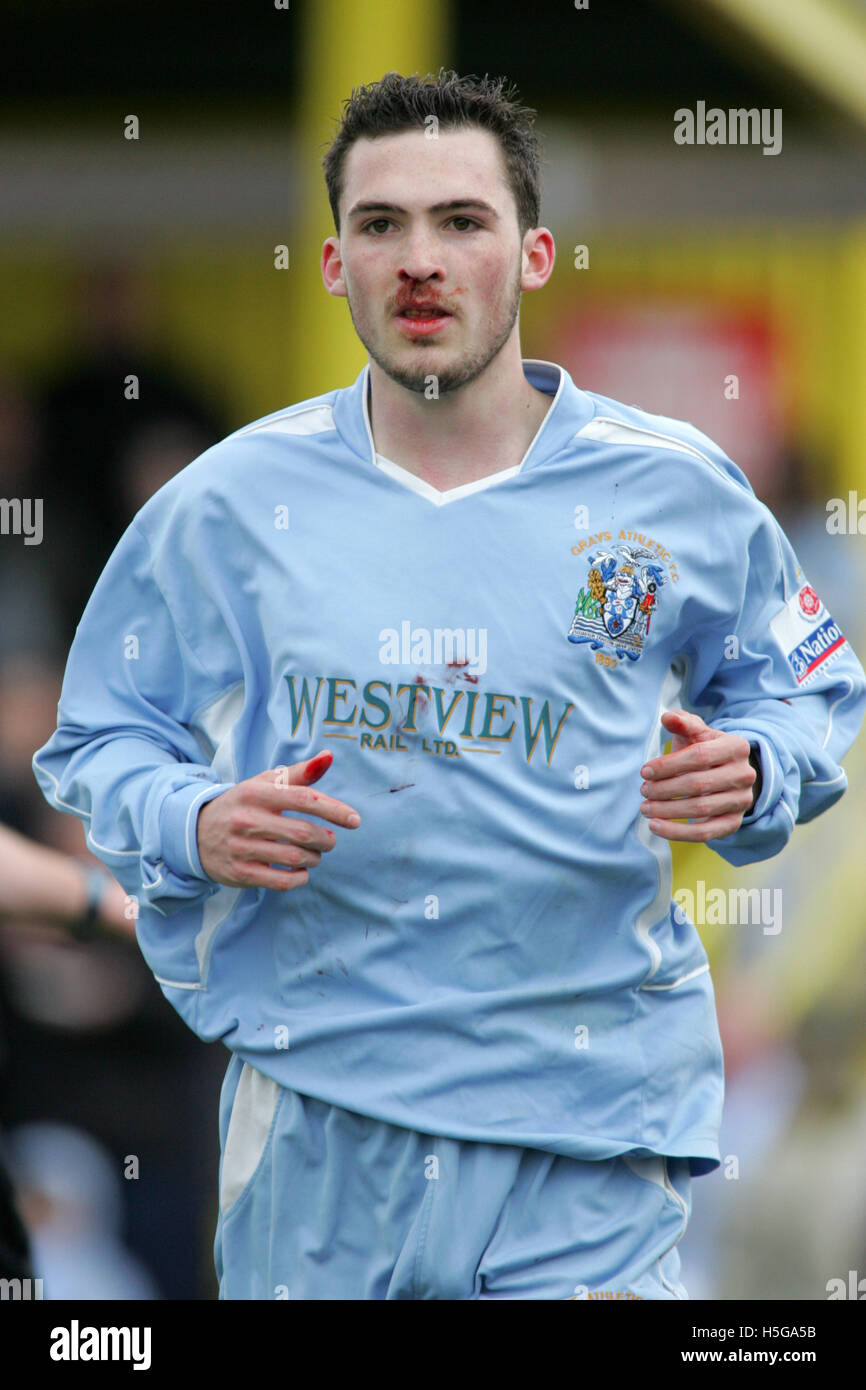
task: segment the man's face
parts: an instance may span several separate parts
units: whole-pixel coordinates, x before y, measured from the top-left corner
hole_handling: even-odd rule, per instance
[[[437,378],[439,394],[469,383],[481,374],[516,329],[523,271],[522,245],[516,207],[497,139],[478,127],[440,132],[436,139],[427,138],[423,129],[355,142],[345,158],[339,248],[342,271],[330,292],[347,296],[353,324],[371,359],[392,379],[412,391],[423,392],[431,375]]]

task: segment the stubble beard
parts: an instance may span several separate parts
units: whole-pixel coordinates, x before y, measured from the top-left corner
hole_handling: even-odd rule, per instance
[[[476,380],[500,352],[511,334],[519,312],[521,292],[519,272],[512,287],[510,301],[506,308],[500,328],[493,340],[474,353],[469,354],[448,368],[437,367],[437,360],[432,353],[427,355],[424,363],[416,367],[407,367],[384,355],[374,342],[371,333],[360,328],[353,309],[351,295],[347,293],[350,314],[355,331],[370,357],[389,378],[407,389],[422,394],[426,392],[431,378],[435,379],[439,395],[456,390]],[[430,340],[422,338],[408,344],[411,349],[421,351],[426,349]]]

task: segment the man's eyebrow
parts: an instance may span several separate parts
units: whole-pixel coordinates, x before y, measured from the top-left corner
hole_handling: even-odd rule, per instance
[[[493,207],[482,200],[468,198],[466,199],[456,199],[431,205],[426,211],[435,213],[471,209],[483,212],[494,218],[500,216]],[[406,210],[398,205],[377,201],[359,201],[349,211],[347,216],[351,217],[370,212],[391,212],[406,216]]]

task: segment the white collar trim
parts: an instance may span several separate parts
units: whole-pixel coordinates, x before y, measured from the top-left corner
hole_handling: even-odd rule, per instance
[[[378,453],[373,439],[369,409],[369,363],[364,370],[364,381],[362,389],[363,414],[370,447],[372,463],[394,480],[436,505],[440,506],[496,485],[518,474],[523,468],[553,412],[562,392],[565,380],[565,373],[557,364],[538,359],[522,359],[523,365],[551,369],[540,374],[548,379],[558,379],[557,387],[550,405],[524,455],[520,464],[499,471],[474,481],[441,491],[395,462]]]

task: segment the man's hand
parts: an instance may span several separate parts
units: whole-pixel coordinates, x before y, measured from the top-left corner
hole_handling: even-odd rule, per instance
[[[680,710],[663,714],[661,723],[673,736],[672,751],[648,762],[640,771],[645,780],[640,790],[646,799],[641,806],[641,813],[649,818],[651,832],[670,840],[702,842],[734,834],[752,805],[752,787],[757,774],[749,762],[750,743],[742,737],[712,729],[698,715]],[[691,818],[692,824],[678,824],[677,819]]]
[[[308,868],[320,864],[322,853],[331,850],[336,842],[335,832],[306,820],[282,815],[282,811],[300,811],[351,829],[360,824],[360,816],[351,806],[312,790],[310,785],[318,780],[331,765],[332,754],[327,752],[286,768],[267,770],[242,782],[203,805],[197,818],[197,841],[200,861],[205,873],[214,881],[233,887],[263,887],[286,891],[309,882]],[[274,869],[271,864],[287,866]]]

